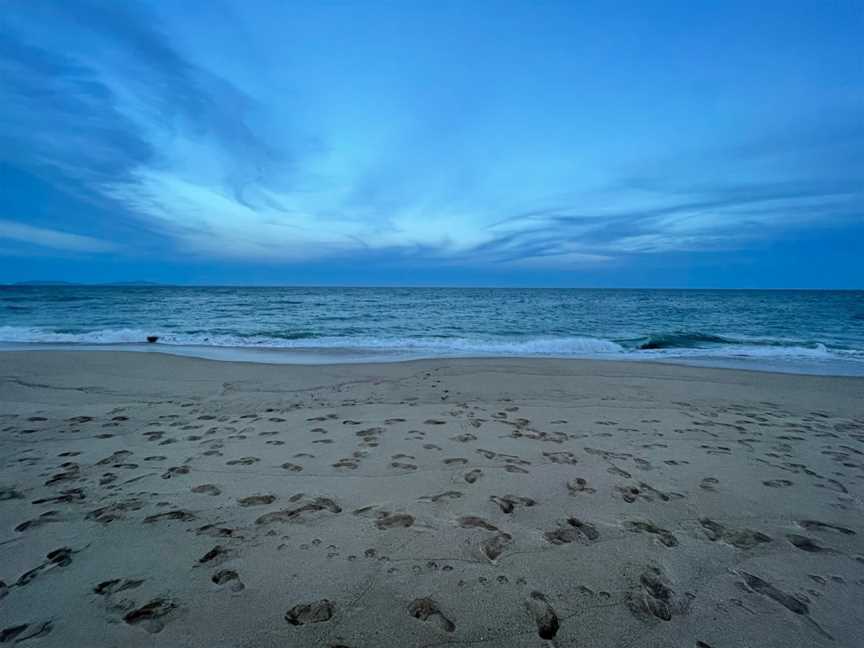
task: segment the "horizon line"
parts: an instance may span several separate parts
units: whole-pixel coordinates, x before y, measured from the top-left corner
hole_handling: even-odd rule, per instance
[[[507,290],[581,290],[614,291],[640,290],[653,291],[755,291],[818,292],[864,292],[864,287],[854,288],[746,287],[677,287],[673,286],[653,287],[623,286],[614,287],[592,286],[562,286],[540,285],[525,286],[513,285],[477,285],[369,284],[275,284],[179,283],[168,283],[141,281],[93,283],[58,281],[19,281],[21,282],[0,283],[0,288],[52,288],[97,287],[114,288],[290,288],[295,289],[310,288],[357,289],[443,289],[482,290],[502,289]]]

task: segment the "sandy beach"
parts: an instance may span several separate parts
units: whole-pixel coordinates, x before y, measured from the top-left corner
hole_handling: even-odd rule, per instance
[[[294,366],[220,362],[149,353],[48,351],[0,354],[0,642],[39,646],[256,646],[395,647],[444,645],[715,648],[777,646],[860,646],[864,641],[864,379],[775,374],[640,363],[534,359],[442,360],[370,365]]]

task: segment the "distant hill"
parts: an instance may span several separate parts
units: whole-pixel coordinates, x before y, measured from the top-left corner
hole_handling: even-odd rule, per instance
[[[114,282],[102,284],[97,285],[120,286],[157,286],[162,285],[157,282],[141,281],[127,281],[123,282]]]
[[[7,285],[18,286],[107,286],[127,287],[138,286],[156,286],[163,285],[155,282],[141,281],[112,282],[93,284],[88,284],[55,280],[47,280],[45,281],[36,280],[32,281],[25,281],[17,282]]]

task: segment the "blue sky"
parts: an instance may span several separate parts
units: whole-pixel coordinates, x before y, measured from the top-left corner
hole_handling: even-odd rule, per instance
[[[237,1],[125,2],[14,0],[0,5],[0,281],[61,279],[84,282],[143,280],[185,283],[499,285],[662,287],[864,287],[864,10],[860,2],[430,2],[241,2]]]

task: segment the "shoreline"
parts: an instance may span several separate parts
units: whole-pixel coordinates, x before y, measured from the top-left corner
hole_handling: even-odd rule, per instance
[[[201,346],[190,345],[124,344],[110,345],[15,344],[0,344],[0,357],[8,353],[116,353],[155,354],[175,357],[204,359],[219,362],[273,365],[304,366],[335,366],[365,364],[386,364],[427,361],[482,360],[497,361],[518,360],[546,360],[645,365],[665,365],[791,375],[864,378],[864,362],[840,359],[821,360],[801,358],[768,361],[745,356],[693,356],[649,357],[641,358],[623,354],[593,355],[445,355],[427,355],[387,349],[298,347],[294,348]]]

